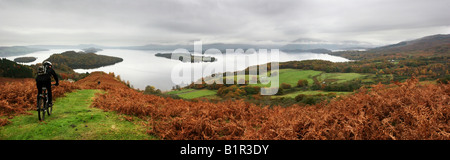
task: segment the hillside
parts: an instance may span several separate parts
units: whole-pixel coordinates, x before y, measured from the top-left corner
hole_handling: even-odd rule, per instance
[[[29,78],[33,77],[33,70],[28,66],[22,65],[17,63],[13,61],[11,61],[5,58],[1,58],[3,59],[0,59],[0,77],[20,78]]]
[[[50,56],[47,60],[57,64],[64,64],[73,69],[89,69],[98,68],[104,66],[112,65],[116,63],[122,62],[124,60],[121,58],[115,57],[102,55],[98,55],[94,53],[88,53],[71,51],[67,51],[60,54],[54,54]]]
[[[434,84],[419,85],[416,79],[411,79],[406,82],[389,85],[375,85],[371,90],[361,89],[357,94],[335,99],[330,102],[311,106],[301,106],[295,105],[288,107],[262,107],[239,100],[214,103],[200,101],[196,102],[166,98],[150,95],[146,95],[129,88],[124,84],[118,81],[111,75],[97,72],[76,83],[83,88],[104,89],[107,93],[98,95],[93,103],[93,107],[139,117],[148,121],[149,128],[148,133],[164,139],[446,139],[450,139],[450,127],[448,123],[450,116],[450,85]],[[96,81],[102,82],[99,86]]]
[[[450,45],[450,34],[445,35],[443,34],[439,34],[437,35],[433,35],[409,41],[403,41],[396,44],[371,49],[368,51],[372,51],[393,52],[407,52],[420,50],[423,51],[428,51],[433,52],[438,54],[443,53],[449,53]]]
[[[137,120],[142,122],[134,123],[146,128],[146,133],[153,137],[164,139],[267,139],[275,140],[280,139],[369,139],[377,140],[384,139],[388,140],[397,139],[441,139],[450,140],[450,127],[448,123],[450,119],[450,84],[418,84],[416,79],[411,79],[404,83],[398,83],[390,85],[374,85],[371,90],[361,89],[354,95],[334,99],[327,103],[305,106],[273,107],[259,106],[239,100],[213,103],[205,101],[188,101],[143,94],[143,93],[127,87],[124,83],[117,80],[114,75],[100,72],[96,72],[75,83],[61,82],[61,86],[55,88],[55,97],[67,96],[74,99],[73,94],[63,94],[80,89],[79,94],[91,94],[97,90],[104,90],[96,94],[91,106],[108,111],[124,114],[123,119],[129,121]],[[7,131],[8,135],[23,136],[18,128],[13,130],[7,129],[18,124],[30,123],[32,127],[39,127],[32,119],[38,120],[34,115],[35,91],[34,84],[31,79],[24,82],[9,82],[0,86],[0,121],[1,127],[0,132]],[[90,115],[103,113],[85,108],[73,113],[87,116],[87,120],[77,116],[79,120],[69,121],[71,112],[59,112],[49,119],[45,126],[50,126],[64,122],[64,128],[70,130],[61,133],[80,134],[86,134],[94,129],[91,125],[100,121],[106,120],[108,116],[98,116],[94,119],[89,119]],[[126,135],[141,135],[141,130],[127,130],[122,137],[111,136],[105,139],[134,139]],[[81,100],[61,102],[57,100],[56,105],[75,106]],[[111,133],[111,127],[101,128],[96,129],[96,133]],[[30,114],[30,121],[26,122],[23,118],[13,117],[22,114]],[[50,137],[41,137],[38,139],[50,139]]]
[[[379,59],[398,59],[412,57],[421,57],[419,56],[428,57],[438,57],[442,56],[447,57],[450,55],[450,35],[439,34],[408,41],[398,42],[400,43],[370,49],[366,51],[348,51],[334,52],[330,54],[356,60]]]

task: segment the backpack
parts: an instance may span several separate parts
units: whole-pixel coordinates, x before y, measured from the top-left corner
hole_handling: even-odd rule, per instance
[[[38,67],[37,75],[40,76],[49,74],[47,72],[47,67],[46,67],[42,65]]]

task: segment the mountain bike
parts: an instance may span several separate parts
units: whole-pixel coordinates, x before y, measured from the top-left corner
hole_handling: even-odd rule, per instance
[[[46,87],[42,87],[42,92],[39,96],[38,102],[38,110],[37,108],[38,113],[38,117],[40,121],[44,121],[46,112],[49,117],[52,114],[53,106],[48,104],[48,96],[47,89]],[[52,86],[55,86],[53,83]]]

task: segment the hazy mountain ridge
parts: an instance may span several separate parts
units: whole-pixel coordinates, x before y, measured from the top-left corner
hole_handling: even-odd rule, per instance
[[[237,43],[233,44],[220,43],[202,44],[202,52],[203,52],[209,49],[217,49],[224,53],[226,52],[226,49],[242,49],[245,51],[249,49],[253,49],[257,50],[262,49],[279,49],[280,51],[294,53],[308,52],[313,53],[331,53],[331,50],[344,50],[365,49],[369,52],[383,52],[387,53],[396,52],[425,51],[429,52],[446,53],[450,51],[450,34],[440,34],[436,35],[433,35],[413,40],[404,41],[394,44],[379,47],[375,47],[374,45],[366,43],[354,41],[330,42],[325,40],[311,39],[297,39],[288,44],[273,44],[269,45],[263,44],[241,44]],[[119,49],[142,50],[168,50],[185,49],[190,52],[194,52],[194,44],[187,45],[183,44],[150,44],[139,46],[107,46],[92,44],[81,44],[77,45],[40,45],[18,46],[8,49],[10,50],[15,49],[19,51],[7,52],[8,47],[0,47],[0,56],[9,56],[18,55],[35,51],[39,51],[49,49],[84,49],[88,48],[109,49]]]
[[[10,47],[0,47],[0,57],[16,56],[34,52],[39,51],[44,51],[48,49],[35,48],[23,46],[12,46]]]
[[[315,44],[300,44],[295,41],[290,44],[241,44],[237,43],[231,44],[224,43],[220,43],[202,44],[202,53],[209,49],[219,49],[222,53],[226,53],[226,49],[242,49],[245,51],[249,49],[253,49],[257,50],[262,49],[279,49],[280,51],[294,53],[308,52],[311,53],[329,53],[333,50],[339,49],[344,50],[359,49],[363,48],[374,47],[369,45],[353,44],[335,44],[328,42],[323,44],[319,43]],[[150,44],[139,46],[106,46],[91,44],[82,44],[78,45],[31,45],[27,47],[47,49],[83,49],[88,48],[111,49],[119,49],[142,50],[168,50],[185,49],[190,52],[194,52],[194,44],[187,45],[175,44]]]

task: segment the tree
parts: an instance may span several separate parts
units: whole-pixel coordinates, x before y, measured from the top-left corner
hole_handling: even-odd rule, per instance
[[[156,92],[155,87],[153,86],[149,86],[149,85],[145,87],[144,94],[155,94]]]

